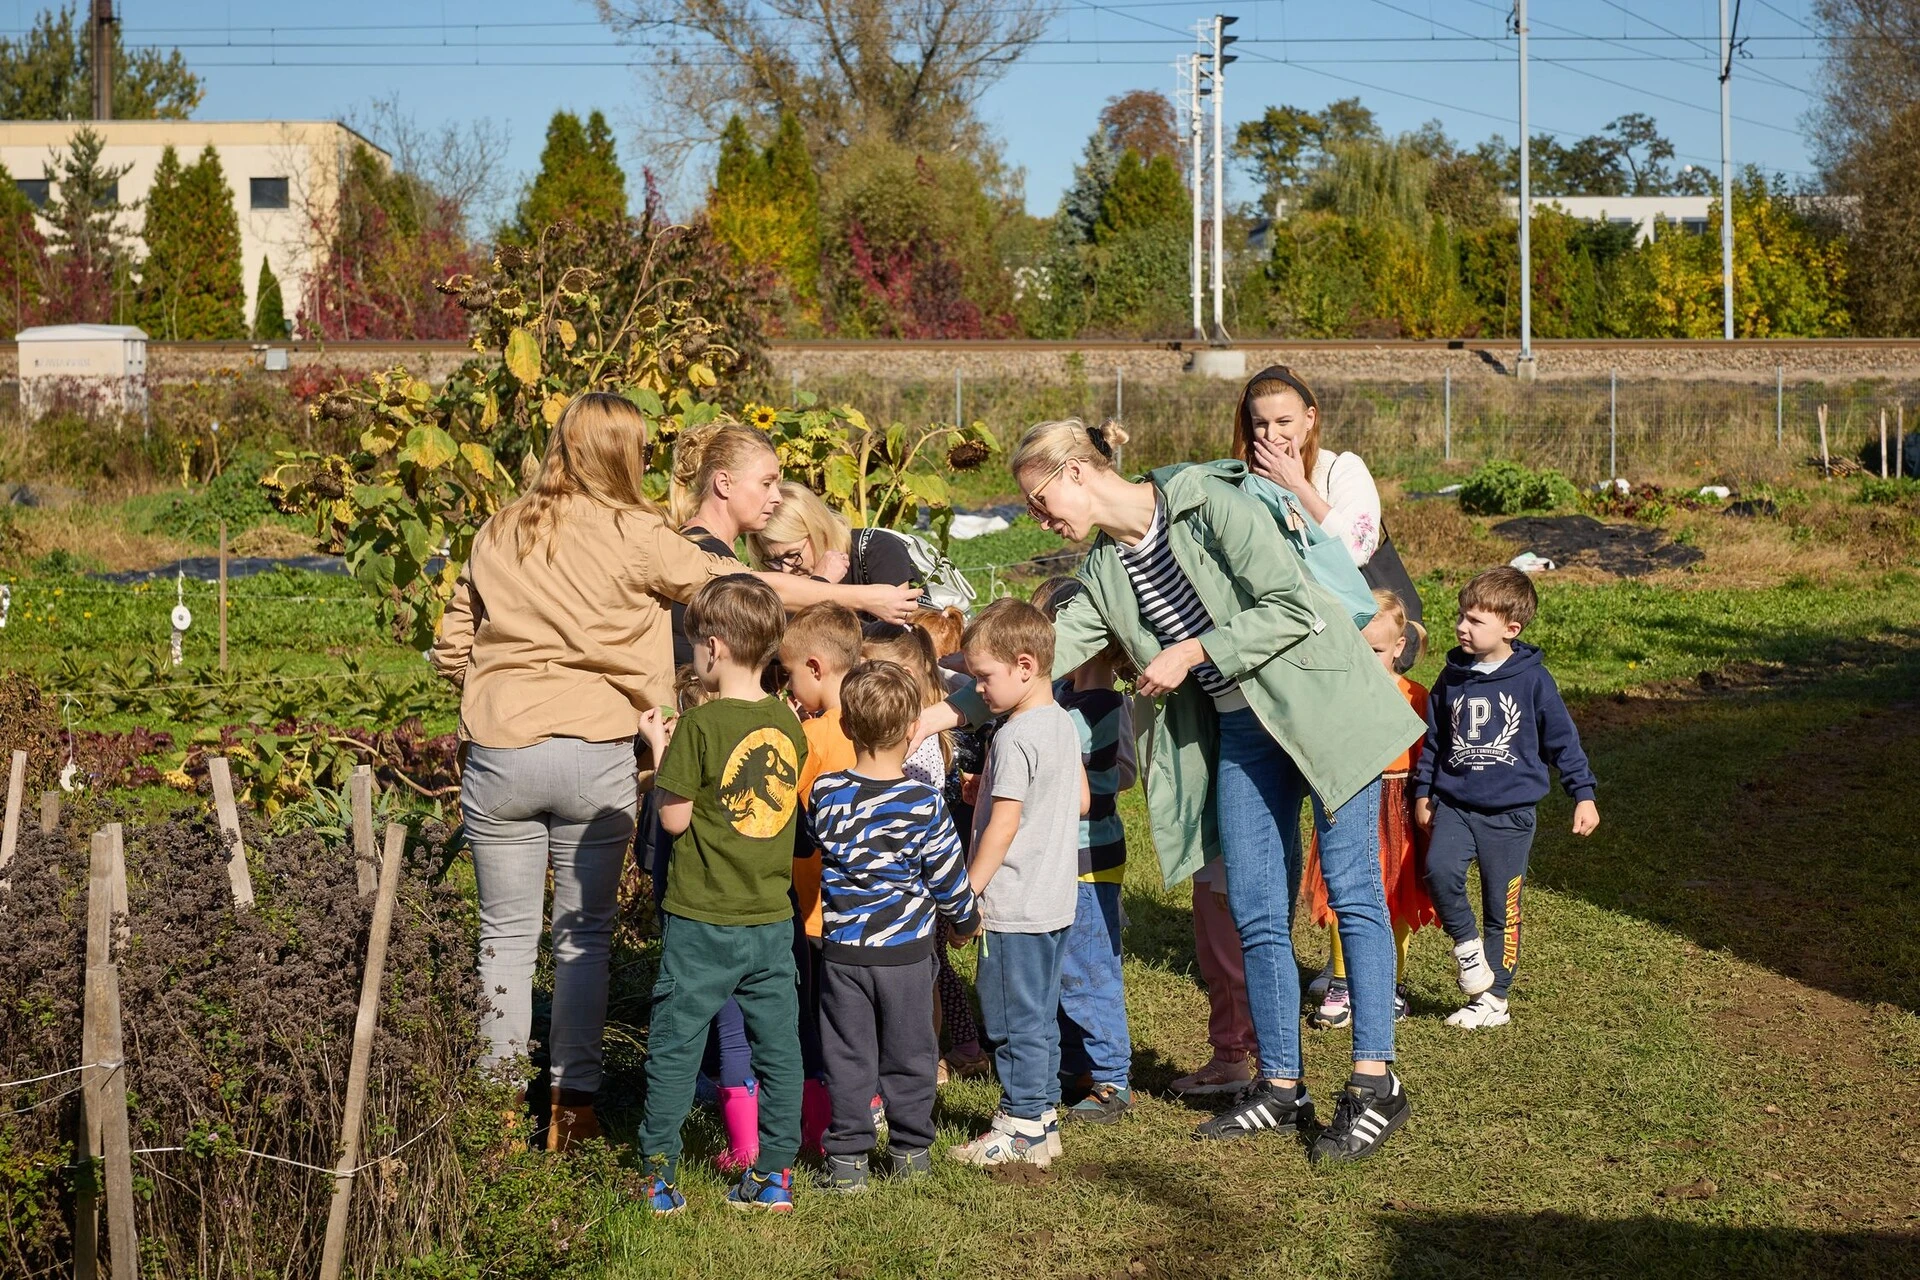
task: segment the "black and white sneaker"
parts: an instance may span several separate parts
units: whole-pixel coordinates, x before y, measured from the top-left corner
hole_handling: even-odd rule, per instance
[[[1410,1116],[1411,1110],[1402,1081],[1390,1069],[1385,1076],[1353,1075],[1338,1099],[1332,1121],[1316,1138],[1308,1153],[1312,1163],[1353,1161],[1373,1155]]]
[[[1291,1093],[1267,1080],[1257,1079],[1239,1093],[1230,1107],[1198,1126],[1194,1131],[1195,1139],[1223,1139],[1247,1137],[1270,1131],[1289,1130],[1302,1133],[1312,1124],[1313,1106],[1304,1084],[1295,1084]]]

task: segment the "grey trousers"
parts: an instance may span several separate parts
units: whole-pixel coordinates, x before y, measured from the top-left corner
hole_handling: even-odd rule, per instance
[[[850,965],[827,960],[823,966],[821,998],[821,1037],[833,1118],[823,1144],[828,1153],[849,1155],[870,1152],[878,1141],[869,1104],[877,1091],[884,1100],[889,1127],[889,1143],[894,1151],[930,1149],[935,1139],[933,1119],[939,1051],[932,1015],[935,960],[931,955],[905,965]]]
[[[462,777],[461,806],[473,852],[480,910],[479,976],[490,1009],[481,1019],[493,1063],[527,1053],[532,1019],[532,985],[543,927],[547,872],[553,870],[552,949],[555,975],[549,1048],[552,1085],[592,1093],[601,1083],[610,950],[622,864],[635,827],[637,772],[631,740],[589,742],[575,738],[554,738],[523,748],[470,747]]]

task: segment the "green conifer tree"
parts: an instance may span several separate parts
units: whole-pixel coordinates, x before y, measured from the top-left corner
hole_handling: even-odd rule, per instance
[[[147,201],[143,235],[148,255],[141,268],[135,310],[136,321],[151,337],[175,340],[210,340],[239,338],[247,335],[238,215],[217,154],[209,145],[193,165],[182,168],[172,147],[164,149]]]
[[[279,281],[272,271],[269,259],[263,255],[256,291],[255,316],[252,331],[253,339],[261,341],[282,341],[289,335],[289,327],[285,314],[283,293]]]
[[[612,131],[602,112],[593,111],[584,125],[572,112],[556,112],[549,123],[540,169],[523,194],[512,227],[502,229],[502,239],[518,243],[532,242],[546,225],[564,219],[586,226],[616,222],[626,218],[627,204],[624,174],[619,165]]]
[[[1125,231],[1184,224],[1192,217],[1189,197],[1171,160],[1163,155],[1144,162],[1138,153],[1129,148],[1121,157],[1103,201],[1100,223],[1095,226],[1095,240],[1104,244]]]
[[[709,210],[715,230],[745,264],[770,270],[784,283],[790,296],[805,310],[814,307],[817,297],[821,250],[818,182],[799,122],[792,113],[783,113],[773,144],[764,151],[754,143],[743,120],[732,117],[723,134]]]

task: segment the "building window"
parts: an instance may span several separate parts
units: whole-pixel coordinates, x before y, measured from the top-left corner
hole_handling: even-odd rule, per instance
[[[23,179],[15,179],[15,186],[35,208],[45,208],[50,198],[50,181],[44,178],[36,179]]]
[[[1680,221],[1680,227],[1682,231],[1688,234],[1704,235],[1708,229],[1708,219],[1703,217],[1698,218],[1690,217],[1682,217]]]
[[[118,180],[116,179],[107,184],[101,195],[96,197],[95,203],[96,207],[107,207],[118,203]]]
[[[250,200],[252,209],[289,209],[289,180],[284,177],[250,178]]]

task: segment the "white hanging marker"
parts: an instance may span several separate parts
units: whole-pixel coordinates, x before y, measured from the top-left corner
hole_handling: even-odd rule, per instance
[[[184,570],[178,572],[176,587],[176,605],[169,616],[172,628],[170,647],[172,664],[176,666],[183,664],[182,642],[185,632],[192,626],[192,613],[184,603]]]
[[[11,599],[11,585],[0,584],[0,629],[6,628]]]

